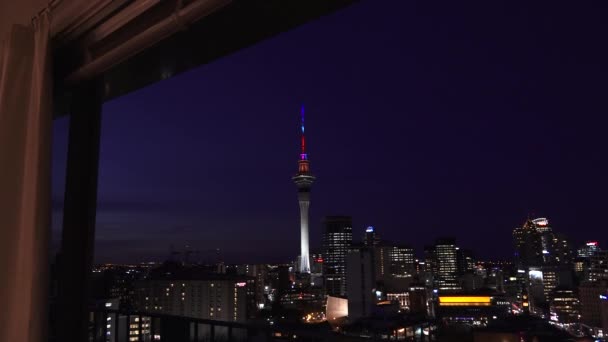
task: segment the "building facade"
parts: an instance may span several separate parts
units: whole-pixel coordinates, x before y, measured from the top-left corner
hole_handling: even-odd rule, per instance
[[[175,279],[154,279],[138,281],[135,286],[137,310],[141,312],[158,313],[187,317],[225,321],[244,322],[248,319],[248,315],[255,305],[255,281],[249,277],[210,275],[206,277],[185,280]]]
[[[579,323],[581,317],[580,310],[580,302],[577,294],[575,290],[564,288],[556,288],[550,295],[550,319],[563,324]]]
[[[589,265],[588,280],[592,281],[603,280],[608,280],[608,251],[598,251],[589,257]]]
[[[458,280],[458,248],[456,245],[455,239],[451,238],[441,238],[436,240],[433,250],[433,259],[434,263],[433,268],[435,287],[440,290],[459,290],[460,286]]]
[[[601,307],[602,299],[600,296],[605,295],[608,291],[608,281],[603,280],[594,282],[588,281],[581,283],[579,287],[579,295],[581,307],[581,322],[592,327],[601,327],[602,323]]]
[[[346,279],[348,299],[348,310],[350,319],[356,319],[371,316],[375,302],[375,282],[373,249],[365,247],[353,248],[348,251],[347,258]]]
[[[334,296],[346,296],[346,255],[352,244],[352,219],[348,216],[329,216],[324,218],[323,249],[323,263],[324,283],[327,295]]]
[[[391,246],[387,246],[389,265],[389,269],[391,277],[413,277],[415,273],[414,258],[414,249],[408,246],[398,245],[393,245]]]
[[[513,232],[513,237],[515,252],[516,265],[518,268],[527,272],[530,267],[537,267],[542,265],[543,261],[543,257],[542,253],[543,247],[541,233],[537,230],[535,225],[532,220],[528,219],[522,227],[515,228]]]

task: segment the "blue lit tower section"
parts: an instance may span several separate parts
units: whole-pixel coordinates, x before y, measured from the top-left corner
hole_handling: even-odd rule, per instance
[[[307,156],[306,147],[304,121],[304,108],[302,105],[301,110],[301,153],[298,162],[298,173],[292,178],[298,189],[298,198],[300,210],[301,251],[300,258],[300,262],[298,270],[301,273],[310,273],[309,242],[309,216],[310,194],[310,190],[315,178],[310,171],[309,161]]]

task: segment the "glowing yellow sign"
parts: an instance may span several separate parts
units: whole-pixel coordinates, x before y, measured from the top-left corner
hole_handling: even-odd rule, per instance
[[[491,296],[439,296],[439,304],[442,306],[487,306],[491,305]]]

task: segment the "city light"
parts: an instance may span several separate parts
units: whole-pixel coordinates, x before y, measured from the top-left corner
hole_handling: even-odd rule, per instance
[[[457,305],[468,306],[483,306],[491,304],[491,297],[487,296],[440,296],[439,299],[440,306],[453,306]]]
[[[543,279],[543,275],[542,271],[536,270],[531,270],[530,269],[529,274],[530,279],[534,280],[538,280],[542,281]]]

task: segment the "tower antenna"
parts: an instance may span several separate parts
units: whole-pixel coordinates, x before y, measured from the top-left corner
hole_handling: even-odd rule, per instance
[[[306,152],[305,133],[305,112],[304,105],[302,105],[301,108],[301,123],[300,127],[301,133],[301,160],[306,160],[307,158]]]

